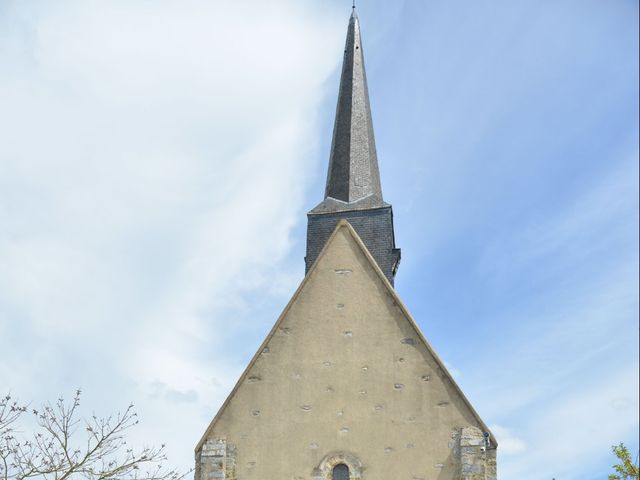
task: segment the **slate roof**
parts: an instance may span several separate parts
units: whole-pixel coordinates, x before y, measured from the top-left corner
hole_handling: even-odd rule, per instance
[[[375,144],[361,38],[359,21],[354,9],[349,21],[339,91],[324,201],[309,213],[321,213],[349,209],[344,204],[358,202],[358,207],[373,208],[384,206]]]

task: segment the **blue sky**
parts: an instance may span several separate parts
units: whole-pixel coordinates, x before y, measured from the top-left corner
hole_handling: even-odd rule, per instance
[[[0,350],[0,388],[36,402],[84,387],[86,408],[106,414],[134,400],[143,419],[135,441],[167,441],[172,461],[189,468],[194,444],[302,278],[306,212],[321,200],[350,2],[252,1],[30,1],[0,2]],[[394,204],[397,242],[404,252],[395,287],[432,344],[500,441],[499,470],[501,479],[603,479],[610,470],[610,445],[622,441],[638,449],[638,1],[365,1],[358,4],[385,200]]]

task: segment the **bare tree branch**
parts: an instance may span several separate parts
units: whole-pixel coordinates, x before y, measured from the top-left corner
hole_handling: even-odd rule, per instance
[[[48,480],[71,480],[77,478],[92,480],[181,480],[186,474],[162,467],[166,459],[164,444],[159,447],[145,447],[138,451],[127,446],[126,433],[139,423],[132,403],[124,412],[103,418],[93,415],[89,418],[78,418],[77,410],[80,405],[81,390],[77,390],[70,403],[60,398],[53,404],[46,403],[40,410],[32,409],[37,427],[30,438],[18,437],[15,426],[21,416],[27,412],[27,408],[18,404],[9,394],[0,400],[0,480],[25,480],[38,477]],[[84,440],[78,438],[82,431],[86,432]]]

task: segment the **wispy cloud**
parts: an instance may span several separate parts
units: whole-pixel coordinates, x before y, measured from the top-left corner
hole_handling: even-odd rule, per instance
[[[605,375],[595,375],[592,382],[584,381],[584,389],[576,388],[573,393],[565,396],[549,395],[545,409],[526,420],[527,449],[506,453],[521,453],[508,462],[503,462],[502,474],[507,478],[578,478],[578,471],[585,478],[595,479],[600,477],[597,471],[585,472],[585,468],[593,468],[601,458],[607,458],[611,446],[637,432],[638,390],[638,365],[629,365]],[[511,438],[507,437],[509,448]]]
[[[144,422],[138,439],[167,441],[173,461],[190,468],[193,447],[242,367],[226,341],[256,325],[239,317],[247,297],[280,296],[300,269],[282,263],[290,251],[292,226],[299,221],[308,166],[316,157],[315,115],[324,94],[324,82],[337,66],[342,34],[333,9],[302,2],[153,2],[4,2],[0,14],[0,129],[3,133],[0,168],[0,332],[3,353],[0,384],[26,399],[42,400],[84,386],[86,403],[105,413],[136,401]],[[274,280],[266,273],[278,262],[284,272]]]
[[[521,453],[527,451],[527,446],[524,441],[517,436],[514,432],[509,429],[499,425],[491,425],[490,428],[493,433],[499,440],[499,451],[501,457],[508,456]]]
[[[4,1],[0,5],[0,305],[0,383],[25,399],[41,400],[83,386],[85,406],[104,414],[135,401],[143,419],[135,441],[167,441],[173,461],[188,469],[194,445],[302,275],[300,236],[291,236],[304,220],[304,209],[318,201],[324,172],[345,23],[345,6],[341,2],[160,0],[156,2],[64,0],[57,2]],[[545,4],[522,1],[474,2],[387,2],[373,0],[360,6],[385,199],[394,203],[397,239],[404,256],[396,286],[436,349],[450,363],[459,382],[500,442],[498,470],[502,479],[603,478],[611,443],[636,441],[638,420],[638,270],[637,3],[566,0]]]
[[[522,225],[488,245],[478,266],[478,276],[487,279],[491,290],[510,294],[494,312],[495,344],[486,350],[484,359],[495,366],[487,387],[472,386],[491,396],[484,411],[509,429],[499,427],[506,439],[506,446],[500,450],[506,458],[501,464],[504,478],[581,478],[607,459],[612,444],[630,438],[638,428],[638,345],[637,328],[638,308],[637,197],[637,151],[635,147],[613,160],[611,172],[585,189],[567,207],[544,219],[522,219]],[[483,379],[480,370],[465,374],[465,379]],[[513,441],[513,432],[517,432],[517,442]],[[599,478],[594,472],[590,478]]]

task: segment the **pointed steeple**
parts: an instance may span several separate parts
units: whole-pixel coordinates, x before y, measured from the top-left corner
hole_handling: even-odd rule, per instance
[[[325,194],[325,198],[330,198],[351,204],[373,195],[367,203],[371,206],[375,204],[382,206],[382,194],[371,115],[359,21],[354,9],[349,21],[338,98]]]
[[[392,285],[400,260],[400,250],[395,245],[392,207],[383,201],[370,108],[359,22],[354,6],[349,22],[341,76],[325,194],[323,201],[308,213],[307,250],[305,261],[307,272],[311,268],[338,222],[344,219],[354,228]]]

